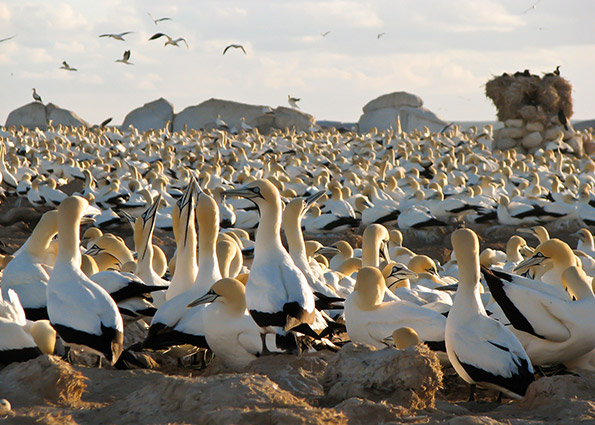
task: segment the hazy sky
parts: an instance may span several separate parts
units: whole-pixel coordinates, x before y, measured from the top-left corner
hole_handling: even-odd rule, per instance
[[[36,87],[43,100],[74,111],[93,124],[111,116],[120,124],[128,111],[162,96],[174,104],[176,112],[212,97],[274,106],[287,104],[287,94],[301,98],[301,109],[320,119],[356,121],[364,104],[383,93],[404,90],[421,96],[425,106],[447,120],[495,120],[496,109],[484,95],[484,84],[493,75],[529,68],[534,73],[548,72],[560,64],[562,75],[572,83],[575,112],[573,119],[595,119],[595,1],[575,0],[444,0],[312,1],[188,0],[184,1],[142,0],[78,0],[64,1],[0,0],[0,39],[17,34],[13,40],[0,43],[0,125],[4,123],[10,111],[31,101],[31,87]],[[154,32],[164,32],[175,38],[184,37],[191,48],[164,46],[164,40],[147,41]],[[118,33],[131,30],[125,41],[97,37],[103,33]],[[243,43],[248,55],[234,49],[222,56],[222,49],[229,43]],[[132,51],[131,66],[115,62],[128,48]],[[75,72],[58,69],[64,59],[79,71]],[[148,15],[173,18],[156,25]]]

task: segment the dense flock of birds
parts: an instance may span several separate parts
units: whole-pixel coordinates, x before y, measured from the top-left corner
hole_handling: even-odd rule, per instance
[[[11,128],[0,130],[0,175],[4,197],[19,197],[18,204],[45,211],[29,238],[14,254],[3,257],[0,310],[0,362],[22,361],[69,347],[92,351],[112,364],[130,364],[139,351],[160,351],[181,359],[209,350],[229,367],[240,371],[258,356],[279,352],[296,354],[305,349],[339,349],[346,339],[380,348],[393,345],[402,348],[422,340],[467,382],[497,389],[511,398],[523,397],[537,370],[547,374],[553,365],[595,370],[595,300],[592,277],[595,273],[595,248],[589,227],[595,224],[595,164],[591,159],[564,154],[556,144],[529,154],[491,151],[492,127],[462,131],[454,125],[440,134],[426,131],[357,134],[334,129],[307,133],[279,129],[265,136],[255,129],[234,134],[221,130],[176,132],[50,127],[47,131]],[[539,238],[539,244],[533,248],[517,233],[508,240],[505,252],[480,245],[474,229],[482,234],[512,225]],[[444,265],[403,245],[411,237],[442,246],[450,233],[453,251]],[[169,259],[153,240],[154,228],[173,233],[177,250]],[[124,348],[124,334],[132,322],[147,326],[143,341]],[[550,229],[577,230],[578,247],[548,236],[545,223]],[[59,187],[78,179],[80,191],[69,197]],[[126,226],[132,226],[134,246],[127,246],[120,232]],[[349,243],[354,233],[362,235],[360,248]]]

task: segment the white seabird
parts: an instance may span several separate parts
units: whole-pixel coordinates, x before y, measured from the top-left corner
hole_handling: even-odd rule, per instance
[[[157,33],[155,34],[148,39],[150,40],[148,41],[157,39],[161,37],[166,37],[167,41],[165,42],[164,46],[170,45],[174,46],[179,47],[179,42],[184,42],[184,43],[188,49],[189,48],[188,44],[184,38],[180,37],[176,39],[174,39],[168,35],[164,33]]]
[[[69,71],[78,71],[77,69],[72,67],[65,61],[63,61],[61,66],[60,69],[63,69]]]
[[[118,62],[130,65],[135,65],[129,61],[131,55],[131,51],[129,50],[125,50],[127,51],[124,51],[122,59],[118,59],[114,62]]]
[[[236,44],[231,44],[227,46],[226,46],[224,50],[223,51],[222,55],[226,55],[224,54],[231,48],[241,49],[244,53],[245,54],[247,54],[243,46],[244,45]]]
[[[27,322],[24,311],[20,303],[19,298],[14,290],[9,289],[5,300],[0,293],[0,363],[5,365],[14,362],[26,361],[37,357],[42,354],[31,335],[26,331]]]
[[[67,345],[76,346],[83,346],[104,357],[113,365],[122,351],[123,337],[123,321],[116,304],[107,292],[84,275],[80,269],[79,228],[83,212],[88,204],[85,199],[77,196],[71,196],[63,201],[58,208],[58,232],[60,240],[57,259],[47,285],[48,313],[50,322]]]
[[[237,189],[224,191],[223,194],[229,196],[240,196],[251,200],[258,208],[261,215],[257,233],[252,265],[246,287],[246,303],[251,315],[256,323],[267,331],[283,335],[293,329],[304,332],[314,320],[314,296],[303,273],[297,267],[281,243],[280,233],[282,209],[280,196],[276,187],[269,180],[257,180]],[[286,343],[295,345],[295,340],[287,339]]]
[[[529,385],[534,380],[533,369],[529,358],[523,347],[514,334],[497,321],[488,317],[479,295],[480,266],[479,261],[479,242],[474,232],[468,229],[459,229],[452,234],[451,239],[459,267],[459,284],[454,302],[447,318],[445,340],[448,357],[455,370],[463,380],[472,385],[471,400],[473,400],[475,384],[495,389],[515,399],[520,399],[524,396]]]
[[[33,91],[32,96],[34,100],[39,102],[43,103],[42,100],[41,96],[38,94],[35,88],[33,88],[32,91]]]
[[[112,38],[116,40],[125,41],[124,36],[133,32],[130,31],[125,32],[116,34],[108,33],[99,35],[100,38],[105,37]]]
[[[300,109],[298,105],[297,104],[298,101],[300,101],[300,98],[296,98],[291,96],[292,95],[288,95],[288,102],[291,107],[295,108]]]

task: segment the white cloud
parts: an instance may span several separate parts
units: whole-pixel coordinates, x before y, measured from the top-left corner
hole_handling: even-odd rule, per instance
[[[11,17],[11,13],[9,8],[7,4],[3,2],[0,2],[0,21],[8,22],[9,21]]]

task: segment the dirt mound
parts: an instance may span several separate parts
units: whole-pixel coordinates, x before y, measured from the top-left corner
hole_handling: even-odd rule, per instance
[[[349,425],[362,425],[388,423],[395,421],[402,415],[407,413],[406,409],[400,406],[396,406],[382,401],[377,403],[372,401],[354,397],[346,400],[334,407],[335,410],[342,413],[349,418]]]
[[[442,373],[440,363],[435,354],[422,344],[403,350],[390,349],[376,350],[369,346],[350,343],[343,347],[329,362],[323,381],[326,394],[326,401],[333,404],[354,397],[358,397],[374,401],[384,401],[409,408],[419,409],[434,406],[435,394],[442,382]]]
[[[86,386],[85,377],[79,372],[73,369],[72,366],[55,356],[44,355],[24,363],[13,363],[0,371],[0,395],[10,401],[13,407],[28,406],[51,403],[63,406],[78,406]]]

